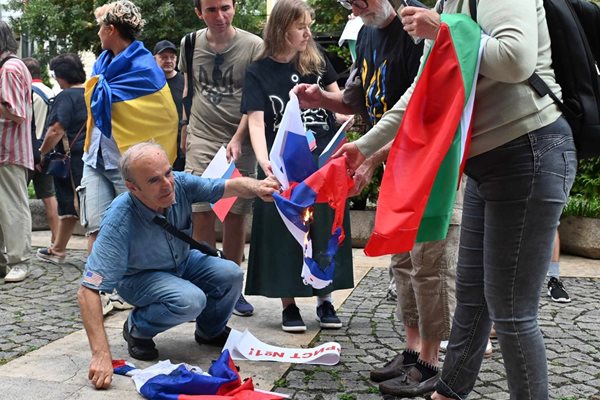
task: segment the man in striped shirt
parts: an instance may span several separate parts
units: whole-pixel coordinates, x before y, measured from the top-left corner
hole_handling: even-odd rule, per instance
[[[24,63],[14,55],[18,47],[10,28],[5,22],[0,21],[0,198],[2,202],[0,209],[0,277],[4,276],[4,282],[18,282],[24,280],[28,273],[31,239],[31,217],[28,203],[27,174],[34,167],[31,138],[32,105],[31,100],[31,76]]]

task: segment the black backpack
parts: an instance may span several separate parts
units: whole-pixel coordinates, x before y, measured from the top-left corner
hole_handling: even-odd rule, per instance
[[[194,91],[193,78],[193,53],[195,48],[196,36],[196,31],[186,34],[184,41],[184,58],[186,62],[186,68],[187,90],[187,94],[185,98],[183,98],[183,104],[186,114],[187,119],[191,118],[190,117],[191,108]]]
[[[552,64],[557,82],[562,88],[562,103],[535,72],[527,81],[540,96],[550,95],[571,125],[579,159],[600,156],[600,71],[597,66],[600,62],[600,7],[585,0],[543,0],[551,42]],[[470,0],[471,17],[476,21],[476,0]]]

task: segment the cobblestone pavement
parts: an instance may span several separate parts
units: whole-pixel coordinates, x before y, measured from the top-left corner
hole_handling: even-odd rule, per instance
[[[322,330],[314,345],[334,340],[342,344],[342,359],[339,365],[331,367],[298,365],[291,367],[277,383],[277,391],[289,394],[298,400],[362,400],[381,399],[377,386],[369,380],[369,370],[380,366],[393,357],[403,344],[402,325],[395,317],[395,303],[384,298],[389,279],[386,268],[373,268],[365,277],[338,311],[345,326],[339,331]],[[549,365],[550,395],[552,399],[569,400],[591,399],[600,400],[600,280],[577,278],[573,279],[565,278],[564,283],[574,300],[569,304],[556,304],[543,294],[540,315],[540,324],[547,343]],[[476,399],[509,399],[505,376],[497,341],[493,340],[494,352],[491,358],[484,360],[474,392],[469,398]]]
[[[297,400],[362,400],[381,399],[377,386],[368,379],[370,369],[380,366],[403,347],[402,324],[394,317],[395,303],[385,299],[388,277],[387,268],[372,268],[337,312],[345,324],[341,330],[321,331],[313,344],[337,340],[342,346],[342,361],[334,367],[293,365],[276,384],[277,391],[287,393]],[[0,365],[82,328],[75,296],[85,257],[85,251],[71,250],[66,264],[59,266],[43,262],[32,257],[31,276],[23,282],[14,284],[0,284]],[[553,303],[544,293],[540,314],[540,324],[547,342],[551,399],[561,400],[600,400],[600,279],[566,278],[564,282],[574,300],[569,305]],[[484,361],[472,399],[509,399],[498,343],[494,340],[494,352],[492,357]]]
[[[66,263],[60,266],[52,264],[39,260],[32,254],[30,270],[30,275],[25,281],[17,283],[4,283],[0,279],[0,339],[0,365],[78,330],[83,329],[76,300],[76,293],[81,276],[85,258],[85,251],[69,250],[70,255]]]

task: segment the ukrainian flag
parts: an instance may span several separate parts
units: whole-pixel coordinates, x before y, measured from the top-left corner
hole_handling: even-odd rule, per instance
[[[107,138],[113,136],[121,154],[134,144],[151,140],[161,145],[165,150],[171,162],[175,160],[177,153],[178,114],[163,72],[157,65],[153,57],[140,41],[135,41],[115,57],[110,51],[104,51],[94,65],[91,78],[85,82],[85,97],[88,110],[87,132],[85,146],[86,152],[89,147],[92,127],[94,123]]]

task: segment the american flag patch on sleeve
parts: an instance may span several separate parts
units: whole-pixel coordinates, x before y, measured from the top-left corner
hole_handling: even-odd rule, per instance
[[[94,272],[90,271],[86,271],[84,274],[83,278],[83,282],[86,283],[90,284],[97,287],[101,284],[103,280],[102,276]]]

